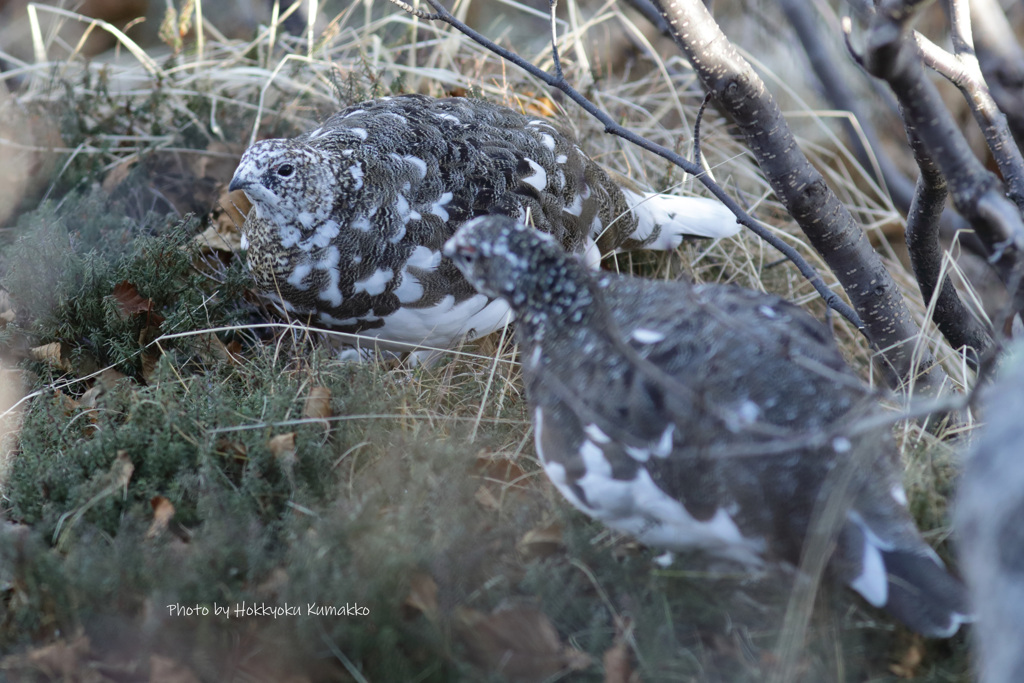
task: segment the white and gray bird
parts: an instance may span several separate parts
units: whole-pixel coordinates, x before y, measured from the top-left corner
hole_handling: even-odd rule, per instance
[[[466,337],[480,337],[502,327],[509,317],[506,302],[478,294],[441,252],[442,244],[466,221],[484,214],[503,214],[532,224],[553,236],[569,251],[585,254],[595,267],[602,254],[633,248],[668,249],[678,246],[685,235],[717,238],[735,234],[739,228],[733,215],[715,200],[643,192],[624,179],[616,180],[583,153],[569,134],[547,119],[527,116],[495,104],[463,98],[435,99],[417,94],[362,102],[343,110],[312,131],[292,139],[271,139],[258,142],[246,151],[228,187],[244,191],[253,204],[241,231],[249,268],[259,288],[291,313],[321,326],[395,342],[447,347]]]
[[[876,411],[876,396],[848,368],[825,328],[805,312],[777,297],[731,286],[656,281],[591,271],[549,237],[505,217],[482,217],[463,226],[445,246],[445,253],[481,293],[506,300],[514,312],[538,456],[551,481],[572,504],[590,516],[649,545],[674,550],[700,549],[753,567],[774,559],[797,565],[819,498],[843,491],[836,545],[828,563],[832,575],[918,632],[933,637],[951,636],[967,618],[966,592],[916,530],[898,474],[898,451],[888,429],[855,430],[856,423]],[[847,479],[829,475],[841,469]]]

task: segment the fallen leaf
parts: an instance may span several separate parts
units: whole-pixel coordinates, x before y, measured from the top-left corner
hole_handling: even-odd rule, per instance
[[[215,452],[239,462],[247,460],[247,446],[243,443],[222,438],[218,440],[215,446]]]
[[[104,192],[111,193],[127,179],[130,174],[131,170],[138,162],[138,158],[130,158],[119,162],[107,172],[100,186]]]
[[[0,330],[9,323],[14,321],[16,316],[8,292],[0,288]]]
[[[890,665],[890,672],[900,678],[909,679],[916,678],[918,674],[918,670],[923,659],[923,654],[920,642],[914,640],[900,657],[898,662]]]
[[[159,655],[150,655],[150,668],[149,683],[200,683],[200,679],[187,666],[176,660]]]
[[[332,414],[330,403],[331,394],[329,388],[322,386],[316,386],[311,389],[304,402],[303,417],[309,419],[326,419],[331,418]]]
[[[474,498],[483,508],[493,511],[499,511],[501,507],[500,501],[494,495],[485,485],[480,485],[474,494]]]
[[[513,681],[532,682],[544,680],[566,670],[582,670],[592,666],[591,658],[585,653],[563,645],[555,628],[546,615],[537,608],[529,606],[515,606],[486,614],[462,607],[456,611],[457,625],[460,636],[465,643],[471,660],[489,673],[496,672]]]
[[[475,494],[475,498],[484,508],[496,511],[500,510],[502,503],[510,493],[520,494],[526,490],[524,483],[529,477],[519,464],[512,460],[504,457],[492,457],[484,454],[477,457],[472,472],[483,481]]]
[[[118,450],[114,461],[111,466],[109,472],[113,485],[115,489],[122,489],[126,488],[134,472],[134,465],[129,456],[126,450]]]
[[[145,536],[148,539],[152,539],[166,531],[169,524],[175,513],[175,507],[167,497],[157,495],[151,498],[150,503],[154,513],[154,518]]]
[[[19,433],[21,428],[23,412],[19,402],[25,395],[23,373],[19,370],[7,367],[0,358],[0,481],[4,481],[13,457],[17,450]]]
[[[46,364],[63,372],[71,372],[72,368],[70,362],[62,356],[61,345],[58,341],[40,346],[31,348],[29,354],[32,359]]]
[[[296,449],[296,445],[295,441],[296,435],[295,431],[277,435],[269,440],[268,446],[272,454],[277,458],[294,458]]]
[[[76,681],[78,673],[87,669],[91,653],[91,647],[88,637],[80,635],[71,641],[61,640],[18,655],[11,655],[0,660],[0,671],[9,673],[14,672],[25,673],[26,677],[15,680],[35,680],[39,678],[51,680]]]
[[[156,369],[161,356],[160,352],[146,350],[142,352],[140,359],[142,379],[148,384],[152,384],[155,378]]]
[[[227,362],[237,366],[243,361],[237,352],[241,350],[241,346],[237,341],[232,341],[229,345],[225,345],[213,332],[205,332],[196,336],[194,340],[199,349],[200,353],[217,360]]]
[[[237,233],[239,228],[243,225],[252,205],[244,191],[240,190],[230,191],[225,190],[219,197],[218,206],[221,212],[217,216],[218,230],[224,230],[228,225]]]
[[[630,661],[629,634],[632,629],[631,619],[615,617],[616,632],[612,647],[604,653],[602,659],[604,671],[604,683],[633,683],[634,679]]]
[[[415,572],[410,579],[410,590],[404,601],[404,605],[422,613],[431,621],[436,620],[438,612],[438,586],[431,575],[421,572]]]
[[[541,96],[534,99],[528,103],[526,109],[528,113],[536,116],[553,117],[559,113],[554,102],[550,97],[545,96]]]
[[[202,250],[210,252],[235,253],[241,250],[241,235],[236,229],[226,230],[222,230],[219,225],[214,224],[207,227],[204,232],[196,236],[195,240],[199,245]]]
[[[293,432],[273,436],[268,443],[269,449],[284,472],[291,486],[294,487],[294,477],[293,473],[294,467],[297,461],[297,453],[295,439],[297,435]]]
[[[38,197],[52,178],[59,155],[51,150],[62,145],[59,126],[54,118],[42,112],[43,107],[26,107],[7,87],[0,88],[0,138],[4,139],[3,162],[0,166],[0,225],[8,226],[20,205],[28,206],[27,199]],[[0,25],[0,41],[6,54],[16,54],[15,43],[21,43],[25,55],[31,54],[31,33],[25,23],[19,27],[9,11],[3,11],[4,18]],[[27,22],[27,15],[23,13],[21,22]],[[6,3],[0,2],[0,8]]]
[[[557,553],[563,546],[562,526],[556,522],[536,527],[526,532],[517,544],[517,549],[525,561],[542,558],[549,557]]]
[[[151,300],[142,296],[138,291],[135,285],[127,281],[123,281],[114,287],[112,295],[117,302],[119,310],[124,316],[128,317],[138,314],[145,313],[147,317],[147,326],[157,327],[164,321],[164,317],[155,312],[155,305]]]
[[[272,570],[267,578],[256,586],[256,594],[269,600],[275,600],[282,595],[289,582],[289,577],[287,571],[281,567],[277,567]]]
[[[630,683],[632,671],[629,658],[629,648],[625,641],[618,640],[604,653],[602,658],[604,670],[604,683]]]
[[[526,476],[526,472],[517,462],[505,457],[490,457],[486,455],[479,455],[475,461],[474,472],[477,476],[505,484],[518,484]]]

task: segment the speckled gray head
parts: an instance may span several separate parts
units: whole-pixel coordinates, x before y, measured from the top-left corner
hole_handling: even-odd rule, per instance
[[[489,215],[474,219],[463,226],[445,244],[443,254],[452,260],[470,283],[481,293],[511,300],[517,293],[524,295],[531,293],[534,287],[543,287],[563,272],[570,263],[576,264],[577,259],[567,253],[551,236],[524,225],[509,217],[500,215]]]
[[[362,186],[362,174],[359,165],[351,165],[350,169],[339,170],[334,157],[319,149],[291,140],[271,139],[258,142],[245,152],[229,186],[229,190],[243,190],[253,205],[253,209],[261,220],[280,231],[279,238],[283,247],[288,248],[297,245],[303,248],[325,246],[337,233],[337,223],[332,217],[335,199],[339,192],[359,190]],[[323,244],[302,244],[317,235]]]

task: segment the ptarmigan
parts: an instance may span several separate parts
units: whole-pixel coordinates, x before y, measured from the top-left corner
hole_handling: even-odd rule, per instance
[[[478,294],[441,253],[442,244],[467,220],[485,214],[507,214],[551,234],[569,251],[585,253],[595,267],[602,253],[633,248],[669,249],[679,245],[684,234],[714,238],[732,235],[739,229],[734,216],[715,200],[646,193],[623,185],[587,157],[570,136],[549,120],[527,116],[495,104],[463,98],[435,99],[417,94],[362,102],[337,113],[316,129],[293,139],[261,140],[246,151],[229,186],[244,191],[253,204],[242,230],[249,267],[260,289],[292,313],[323,326],[395,342],[447,347],[465,337],[482,336],[502,327],[509,317],[507,304]]]
[[[897,450],[887,429],[855,430],[858,420],[875,412],[875,398],[846,365],[824,327],[800,309],[776,297],[730,286],[661,282],[591,271],[549,237],[505,217],[482,217],[464,225],[446,245],[445,252],[480,292],[507,300],[514,312],[538,455],[552,482],[572,504],[596,519],[651,546],[673,550],[700,549],[756,567],[768,558],[798,564],[818,497],[838,491],[832,471],[850,477],[835,549],[828,563],[833,575],[916,631],[934,637],[952,636],[968,613],[964,589],[921,538],[906,507],[906,496],[897,474]]]

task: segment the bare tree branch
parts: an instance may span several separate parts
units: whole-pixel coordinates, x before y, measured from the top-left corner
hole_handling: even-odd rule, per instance
[[[606,132],[622,138],[675,164],[688,173],[694,176],[738,218],[736,220],[782,253],[795,264],[802,274],[813,286],[829,307],[841,314],[862,332],[866,329],[857,313],[826,285],[818,272],[792,247],[771,233],[742,209],[726,192],[705,173],[701,167],[672,150],[656,144],[618,124],[606,113],[581,94],[562,77],[556,44],[552,46],[557,76],[553,76],[513,52],[498,45],[456,18],[437,0],[427,0],[434,9],[435,13],[416,11],[409,5],[401,0],[390,0],[397,6],[426,20],[439,20],[446,23],[487,49],[553,87],[563,92],[589,114],[602,123]]]
[[[979,356],[989,351],[992,346],[992,337],[987,329],[963,303],[947,274],[942,271],[943,251],[939,242],[939,219],[943,211],[948,193],[945,179],[919,139],[908,129],[908,135],[914,155],[921,172],[906,223],[906,241],[913,269],[924,300],[930,302],[936,297],[932,318],[943,335],[955,349],[965,348],[970,366],[977,371]]]
[[[998,0],[970,0],[970,16],[974,31],[974,42],[980,67],[991,90],[992,95],[1002,112],[1006,114],[1010,128],[1018,144],[1024,144],[1024,50],[1019,43]]]
[[[896,208],[904,215],[908,214],[915,192],[914,182],[903,173],[887,152],[865,106],[863,97],[858,96],[850,86],[833,47],[834,43],[826,40],[828,28],[815,19],[816,13],[813,5],[802,0],[777,0],[797,35],[829,103],[836,109],[850,112],[856,121],[856,125],[848,119],[841,119],[854,155],[863,168],[874,171],[875,164],[882,178],[877,178],[887,189]],[[956,238],[964,248],[979,256],[988,257],[988,251],[970,229],[970,224],[953,210],[946,210],[940,217],[940,233],[951,239]],[[634,3],[646,3],[646,0],[630,0]]]
[[[984,135],[1006,185],[1008,195],[1020,209],[1024,210],[1024,159],[1011,133],[1005,116],[991,96],[974,52],[969,16],[961,1],[951,2],[952,29],[951,33],[955,54],[950,54],[916,31],[915,38],[925,64],[951,81],[963,94]]]
[[[842,122],[858,162],[866,169],[873,170],[876,162],[882,177],[878,178],[888,189],[895,205],[905,213],[908,209],[914,194],[914,183],[902,173],[884,150],[879,137],[863,104],[863,99],[858,97],[842,76],[832,49],[833,42],[826,41],[824,28],[816,19],[813,5],[802,0],[778,0],[778,4],[796,33],[827,99],[834,108],[850,112],[857,121],[859,128],[846,118]]]
[[[1024,246],[1024,224],[1017,206],[1007,199],[1001,182],[975,158],[955,121],[944,106],[935,86],[926,78],[917,45],[909,34],[909,24],[921,0],[902,2],[880,0],[878,9],[869,23],[863,56],[851,51],[869,73],[888,82],[900,104],[905,123],[921,141],[949,183],[953,201],[958,210],[974,227],[989,250],[993,262],[1002,261],[1003,272],[1013,272],[1019,267],[1021,250]],[[845,30],[849,37],[849,22]]]
[[[671,28],[674,39],[686,55],[705,88],[731,117],[742,132],[761,169],[777,195],[839,279],[858,312],[862,314],[871,342],[888,364],[896,380],[905,382],[914,379],[925,393],[938,394],[946,376],[927,352],[918,366],[913,352],[919,332],[895,283],[848,210],[839,200],[799,148],[776,102],[748,62],[740,57],[700,0],[661,0],[656,3]]]

